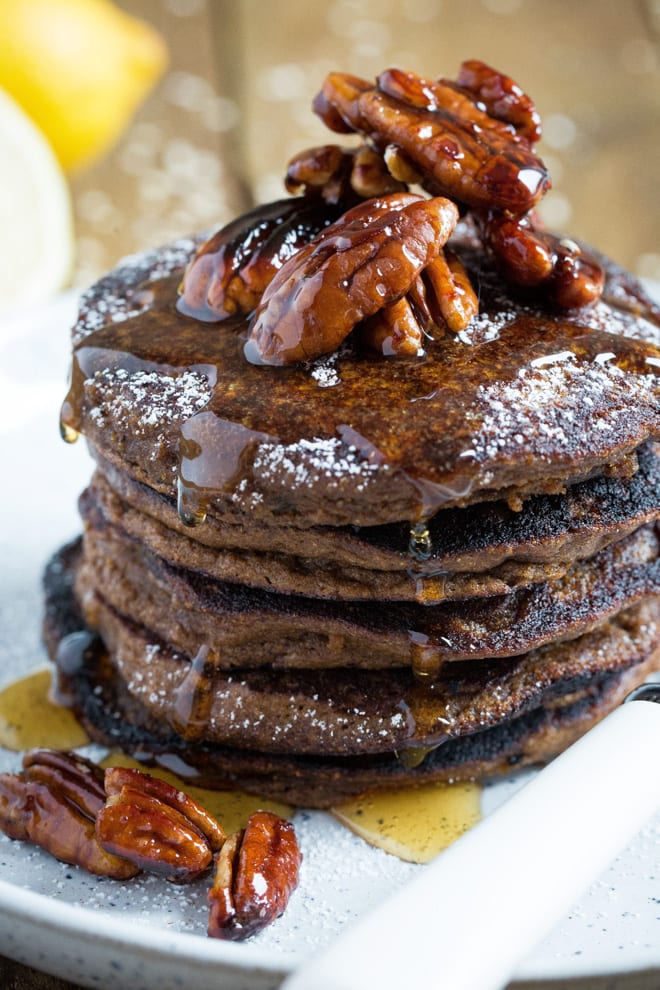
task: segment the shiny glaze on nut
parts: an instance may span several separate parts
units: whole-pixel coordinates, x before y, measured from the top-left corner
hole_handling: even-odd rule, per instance
[[[263,300],[268,284],[307,242],[329,245],[322,228],[335,217],[327,212],[333,206],[339,215],[361,200],[404,192],[410,183],[419,183],[433,196],[449,197],[463,209],[472,209],[483,225],[485,245],[492,251],[505,278],[519,285],[540,287],[546,299],[560,308],[579,308],[594,302],[602,292],[603,274],[595,258],[565,250],[559,241],[541,231],[530,211],[550,186],[549,174],[532,148],[541,135],[540,118],[532,101],[512,79],[476,59],[462,63],[457,80],[427,80],[411,72],[388,68],[372,83],[344,73],[330,73],[314,102],[314,110],[333,131],[361,133],[369,143],[353,149],[328,144],[301,152],[290,161],[284,182],[289,192],[302,192],[304,197],[289,204],[283,201],[255,210],[224,228],[199,249],[185,275],[178,307],[184,314],[212,322],[234,314],[247,314],[259,307],[246,355],[254,363],[288,364],[329,352],[363,319],[367,319],[362,338],[385,355],[409,357],[423,354],[423,335],[463,330],[478,309],[477,298],[464,273],[456,275],[442,257],[424,285],[418,278],[410,296],[384,281],[387,298],[382,306],[358,307],[353,325],[343,332],[352,300],[340,298],[347,281],[341,265],[328,264],[328,283],[336,266],[336,286],[330,306],[324,292],[300,303],[302,292],[282,293],[282,282]],[[390,231],[388,236],[400,240],[399,249],[404,257],[412,232]],[[296,283],[302,272],[292,263],[290,282]]]
[[[75,753],[41,749],[29,751],[23,758],[23,769],[19,774],[7,773],[0,774],[0,829],[11,838],[30,842],[44,849],[61,861],[82,867],[92,874],[125,880],[136,875],[140,869],[133,862],[106,850],[98,840],[95,831],[95,818],[104,805],[103,773],[97,765]]]
[[[181,313],[206,322],[215,322],[232,315],[248,314],[255,308],[264,290],[284,262],[340,214],[335,205],[322,199],[297,198],[279,201],[254,209],[218,231],[201,246],[185,272],[177,307]]]
[[[250,327],[244,354],[252,364],[284,365],[313,359],[337,349],[357,324],[404,296],[415,279],[438,254],[454,229],[458,216],[455,205],[443,198],[425,200],[412,194],[400,193],[366,201],[349,211],[291,258],[279,271],[267,288]]]
[[[293,827],[289,822],[269,812],[255,812],[249,819],[245,829],[230,836],[225,843],[217,859],[214,881],[208,895],[210,909],[208,929],[209,936],[229,940],[241,940],[257,934],[284,912],[291,894],[297,886],[302,858]]]

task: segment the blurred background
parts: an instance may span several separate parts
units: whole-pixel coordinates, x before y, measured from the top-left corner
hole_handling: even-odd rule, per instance
[[[71,283],[86,285],[124,255],[189,232],[217,227],[254,202],[281,197],[283,169],[291,155],[307,146],[334,140],[310,111],[311,100],[328,70],[339,69],[370,78],[387,65],[398,65],[431,76],[454,76],[462,59],[477,57],[512,75],[534,99],[545,123],[540,152],[551,172],[554,187],[541,208],[547,225],[591,242],[640,275],[660,281],[660,0],[389,0],[329,0],[321,5],[299,0],[269,3],[259,0],[1,0],[0,87],[9,90],[56,147],[72,202],[73,219]],[[24,77],[39,72],[40,42],[64,61],[64,77],[50,73],[48,85],[63,88],[61,109],[44,108]],[[75,85],[89,91],[100,65],[116,47],[117,51],[95,95],[95,125],[79,113]],[[29,14],[28,42],[15,26],[26,10]],[[74,123],[80,133],[67,131],[67,113],[84,117]],[[115,114],[113,99],[125,103]],[[0,239],[11,237],[5,223]]]

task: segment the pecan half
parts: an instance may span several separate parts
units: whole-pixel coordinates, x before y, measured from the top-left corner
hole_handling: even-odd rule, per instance
[[[365,80],[346,73],[335,72],[329,74],[324,81],[320,92],[314,97],[312,108],[329,129],[339,133],[349,133],[366,130],[366,124],[359,111],[359,101],[361,94],[372,89],[372,84]]]
[[[518,134],[524,137],[532,144],[542,137],[542,130],[540,116],[532,100],[515,81],[479,60],[468,60],[461,64],[456,84],[482,103],[490,116],[512,125]]]
[[[516,214],[528,212],[549,187],[550,179],[544,165],[531,149],[529,140],[518,135],[513,127],[482,109],[486,104],[455,84],[424,79],[414,73],[390,68],[379,75],[375,86],[367,86],[363,80],[337,73],[328,76],[322,88],[322,99],[315,102],[315,108],[325,122],[332,118],[326,108],[331,106],[342,123],[363,134],[382,152],[390,145],[395,145],[421,174],[421,182],[432,194],[446,196],[472,207],[503,210]]]
[[[385,307],[372,317],[365,321],[360,333],[362,341],[372,348],[385,356],[415,357],[423,353],[423,329],[411,306],[408,296],[403,298]]]
[[[285,185],[288,191],[294,193],[302,191],[305,196],[319,195],[329,203],[342,204],[346,209],[360,200],[405,191],[406,185],[393,177],[380,154],[365,145],[350,149],[343,149],[336,145],[324,145],[301,152],[289,162],[285,178]]]
[[[517,285],[539,287],[550,301],[562,308],[579,308],[595,302],[602,294],[605,278],[604,271],[597,260],[573,241],[561,238],[537,228],[530,217],[511,218],[498,214],[489,214],[482,223],[486,242],[492,251],[507,279]]]
[[[221,848],[225,838],[223,830],[211,815],[188,795],[162,780],[133,769],[115,767],[107,770],[105,776],[106,803],[96,817],[96,833],[103,848],[127,859],[141,868],[160,875],[174,883],[188,883],[205,873],[211,866],[213,853]]]
[[[282,365],[315,358],[336,349],[356,325],[402,297],[422,270],[437,256],[456,224],[458,212],[453,203],[441,198],[426,200],[412,194],[403,193],[366,201],[351,210],[315,238],[283,266],[267,288],[251,324],[245,355],[252,363]]]
[[[434,339],[443,333],[445,326],[454,333],[464,330],[478,310],[478,300],[464,267],[456,255],[445,246],[414,281],[403,298],[385,307],[364,323],[360,331],[361,340],[385,356],[414,356],[423,354],[423,340],[425,336]]]
[[[427,290],[426,297],[432,307],[430,314],[436,326],[442,326],[443,321],[452,332],[457,333],[466,328],[471,320],[478,312],[478,300],[463,264],[455,253],[446,247],[434,261],[429,264],[421,275]]]
[[[240,217],[217,232],[202,245],[186,269],[177,306],[182,314],[207,322],[220,321],[230,316],[251,313],[258,303],[264,290],[282,264],[315,235],[335,219],[341,212],[337,206],[321,198],[313,199],[299,197],[279,201],[259,207]]]
[[[218,857],[213,885],[208,894],[210,908],[208,932],[210,937],[233,940],[245,939],[261,931],[284,912],[291,894],[296,887],[302,858],[292,824],[269,812],[258,812],[251,815],[244,831],[235,833],[227,839]]]
[[[74,753],[45,750],[37,750],[27,753],[23,760],[23,771],[19,774],[0,774],[0,828],[12,838],[29,841],[45,849],[59,860],[82,867],[94,874],[120,879],[133,877],[140,871],[132,862],[107,852],[98,841],[95,832],[95,816],[104,804],[103,773],[96,765]]]

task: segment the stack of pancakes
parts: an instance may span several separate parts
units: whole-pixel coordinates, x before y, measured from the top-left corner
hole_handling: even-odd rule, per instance
[[[461,225],[452,242],[480,295],[480,312],[465,331],[430,342],[424,359],[394,360],[374,355],[349,338],[338,354],[290,368],[253,367],[244,358],[245,319],[205,325],[176,312],[177,287],[197,245],[192,239],[131,259],[86,293],[75,330],[72,386],[62,412],[67,438],[85,433],[98,469],[80,501],[84,538],[61,551],[47,569],[46,641],[59,669],[60,687],[93,738],[178,770],[208,787],[235,787],[309,806],[325,806],[367,789],[492,775],[550,758],[599,719],[660,664],[660,423],[660,318],[636,282],[609,263],[604,299],[589,308],[561,313],[507,292],[472,229]]]

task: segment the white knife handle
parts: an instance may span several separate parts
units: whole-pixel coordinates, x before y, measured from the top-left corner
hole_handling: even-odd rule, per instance
[[[634,694],[642,699],[621,706],[549,765],[503,805],[458,840],[409,883],[283,982],[282,990],[399,990],[403,987],[441,987],[445,990],[494,990],[505,985],[519,963],[566,914],[584,890],[594,881],[660,806],[660,703],[660,687],[651,685]]]

